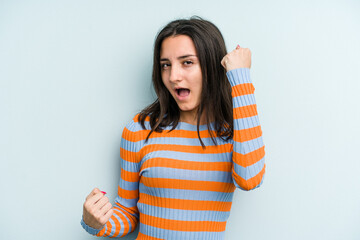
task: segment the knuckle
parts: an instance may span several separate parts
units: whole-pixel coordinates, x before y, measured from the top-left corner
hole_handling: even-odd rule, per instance
[[[95,216],[95,210],[93,209],[89,209],[88,212],[93,216]]]
[[[89,204],[86,200],[83,205],[83,207],[87,210],[89,210]]]
[[[101,217],[99,220],[99,223],[102,225],[106,224],[107,220],[105,217]]]
[[[96,212],[95,214],[94,212],[94,217],[98,220],[100,220],[102,216],[101,216],[100,212]]]

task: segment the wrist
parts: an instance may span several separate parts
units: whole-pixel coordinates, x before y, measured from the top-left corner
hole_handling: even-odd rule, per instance
[[[95,235],[101,231],[101,229],[96,229],[86,224],[82,216],[81,222],[80,222],[83,228],[89,233],[93,235]]]

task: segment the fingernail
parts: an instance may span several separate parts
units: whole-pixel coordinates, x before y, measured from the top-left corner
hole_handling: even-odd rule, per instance
[[[237,48],[240,48],[239,44],[238,43]]]
[[[101,191],[105,196],[106,192],[102,191]]]

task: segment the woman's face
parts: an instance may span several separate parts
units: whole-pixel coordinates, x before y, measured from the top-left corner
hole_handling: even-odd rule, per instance
[[[169,37],[163,40],[160,53],[160,58],[162,81],[177,103],[181,114],[182,119],[189,119],[196,116],[197,107],[199,106],[201,98],[202,84],[202,74],[194,43],[190,37],[186,35],[178,35],[176,36]]]

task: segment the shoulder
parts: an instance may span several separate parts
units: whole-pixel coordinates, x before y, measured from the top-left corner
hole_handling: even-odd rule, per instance
[[[122,134],[121,147],[122,148],[130,152],[139,152],[143,146],[144,145],[144,141],[149,131],[143,129],[138,119],[139,114],[136,114],[126,125],[123,130]]]
[[[141,140],[149,129],[149,117],[147,116],[144,121],[145,129],[142,126],[139,120],[139,117],[140,113],[137,113],[132,119],[132,120],[127,123],[123,130],[122,137],[130,141],[135,142]]]

